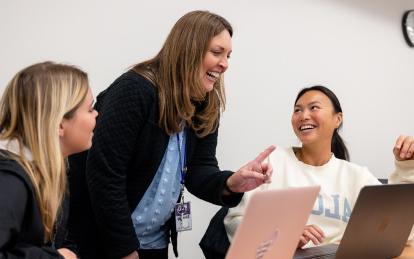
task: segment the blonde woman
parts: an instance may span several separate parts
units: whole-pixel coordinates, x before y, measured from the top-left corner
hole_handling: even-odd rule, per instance
[[[59,213],[66,186],[66,168],[65,157],[71,154],[82,151],[90,147],[97,113],[93,108],[93,97],[88,82],[87,74],[75,67],[49,62],[45,62],[30,66],[17,73],[12,79],[4,92],[0,105],[0,258],[76,258],[75,254],[67,249],[54,250],[45,245],[52,240],[54,226]]]

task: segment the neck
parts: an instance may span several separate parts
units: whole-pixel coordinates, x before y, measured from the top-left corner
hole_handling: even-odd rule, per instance
[[[304,163],[309,165],[316,166],[320,166],[325,164],[329,162],[329,161],[332,156],[331,147],[330,142],[329,145],[303,145],[302,148],[298,149],[296,153],[297,158]]]

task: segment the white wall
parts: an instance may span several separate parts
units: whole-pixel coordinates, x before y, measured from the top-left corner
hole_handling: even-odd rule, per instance
[[[343,105],[344,115],[343,135],[349,147],[352,161],[368,166],[377,177],[386,177],[393,168],[392,146],[399,133],[414,134],[412,110],[414,95],[414,50],[405,44],[401,31],[401,16],[406,9],[414,9],[414,2],[409,0],[278,0],[236,1],[232,0],[152,1],[123,0],[101,1],[69,0],[65,1],[47,0],[28,1],[18,0],[10,1],[0,0],[0,86],[2,91],[15,72],[32,63],[49,59],[78,65],[87,71],[95,94],[99,93],[132,64],[155,55],[175,21],[188,11],[196,9],[212,10],[226,17],[234,25],[233,52],[226,78],[228,106],[222,118],[217,155],[222,168],[236,170],[272,142],[282,146],[298,144],[290,126],[290,117],[294,98],[300,88],[316,84],[324,84],[336,92]],[[192,197],[194,217],[194,230],[180,235],[179,245],[180,259],[202,258],[198,244],[209,220],[218,208]]]

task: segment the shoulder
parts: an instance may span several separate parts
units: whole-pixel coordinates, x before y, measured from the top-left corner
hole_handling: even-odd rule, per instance
[[[353,162],[351,162],[344,160],[335,158],[341,169],[341,170],[347,177],[352,178],[357,182],[361,183],[361,185],[372,184],[379,183],[377,179],[369,170],[366,166],[363,166]]]
[[[156,116],[158,105],[157,88],[149,81],[140,75],[133,71],[128,71],[115,80],[109,87],[98,95],[95,108],[99,113],[97,120],[97,126],[101,125],[103,120],[106,121],[106,125],[114,123],[114,121],[134,121],[147,118],[152,111]]]
[[[97,105],[100,106],[105,103],[121,102],[127,105],[128,103],[133,102],[139,101],[143,102],[152,100],[153,102],[157,97],[157,88],[149,81],[140,75],[135,72],[130,70],[119,77],[105,90],[98,95],[97,100]]]
[[[35,208],[38,211],[36,204],[34,195],[28,175],[16,161],[12,160],[7,160],[2,157],[0,160],[0,233],[1,238],[0,243],[9,242],[13,242],[21,238],[22,228],[25,226],[31,229],[36,229],[37,225],[32,225],[32,218],[33,214],[27,214],[28,210]]]
[[[22,167],[15,161],[2,158],[0,160],[0,187],[1,193],[6,195],[0,195],[6,199],[0,199],[2,206],[8,206],[6,205],[14,206],[20,202],[24,203],[27,199],[28,193],[32,192],[32,187],[29,177]]]
[[[19,179],[19,181],[26,184],[31,185],[31,181],[25,170],[23,168],[17,161],[3,157],[0,157],[0,170],[3,179],[7,178],[8,179]]]
[[[295,158],[293,147],[281,147],[277,146],[275,150],[269,155],[269,159],[271,163],[277,164],[279,162],[289,160],[294,160]]]
[[[363,166],[353,162],[348,161],[341,159],[335,158],[336,162],[339,166],[348,171],[352,173],[365,173],[369,172],[367,168],[368,167]]]
[[[112,87],[116,89],[117,88],[121,88],[132,91],[132,92],[137,91],[146,92],[149,94],[155,94],[156,90],[155,86],[148,80],[142,76],[132,70],[129,70],[116,79],[111,85],[110,88]]]

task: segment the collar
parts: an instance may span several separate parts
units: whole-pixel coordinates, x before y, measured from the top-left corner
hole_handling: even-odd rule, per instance
[[[23,153],[23,155],[27,160],[31,161],[33,160],[31,151],[28,148],[24,146],[23,148],[23,152],[20,151],[20,147],[18,141],[15,139],[3,139],[5,140],[0,140],[0,149],[6,150],[17,155],[21,155],[19,154]]]

